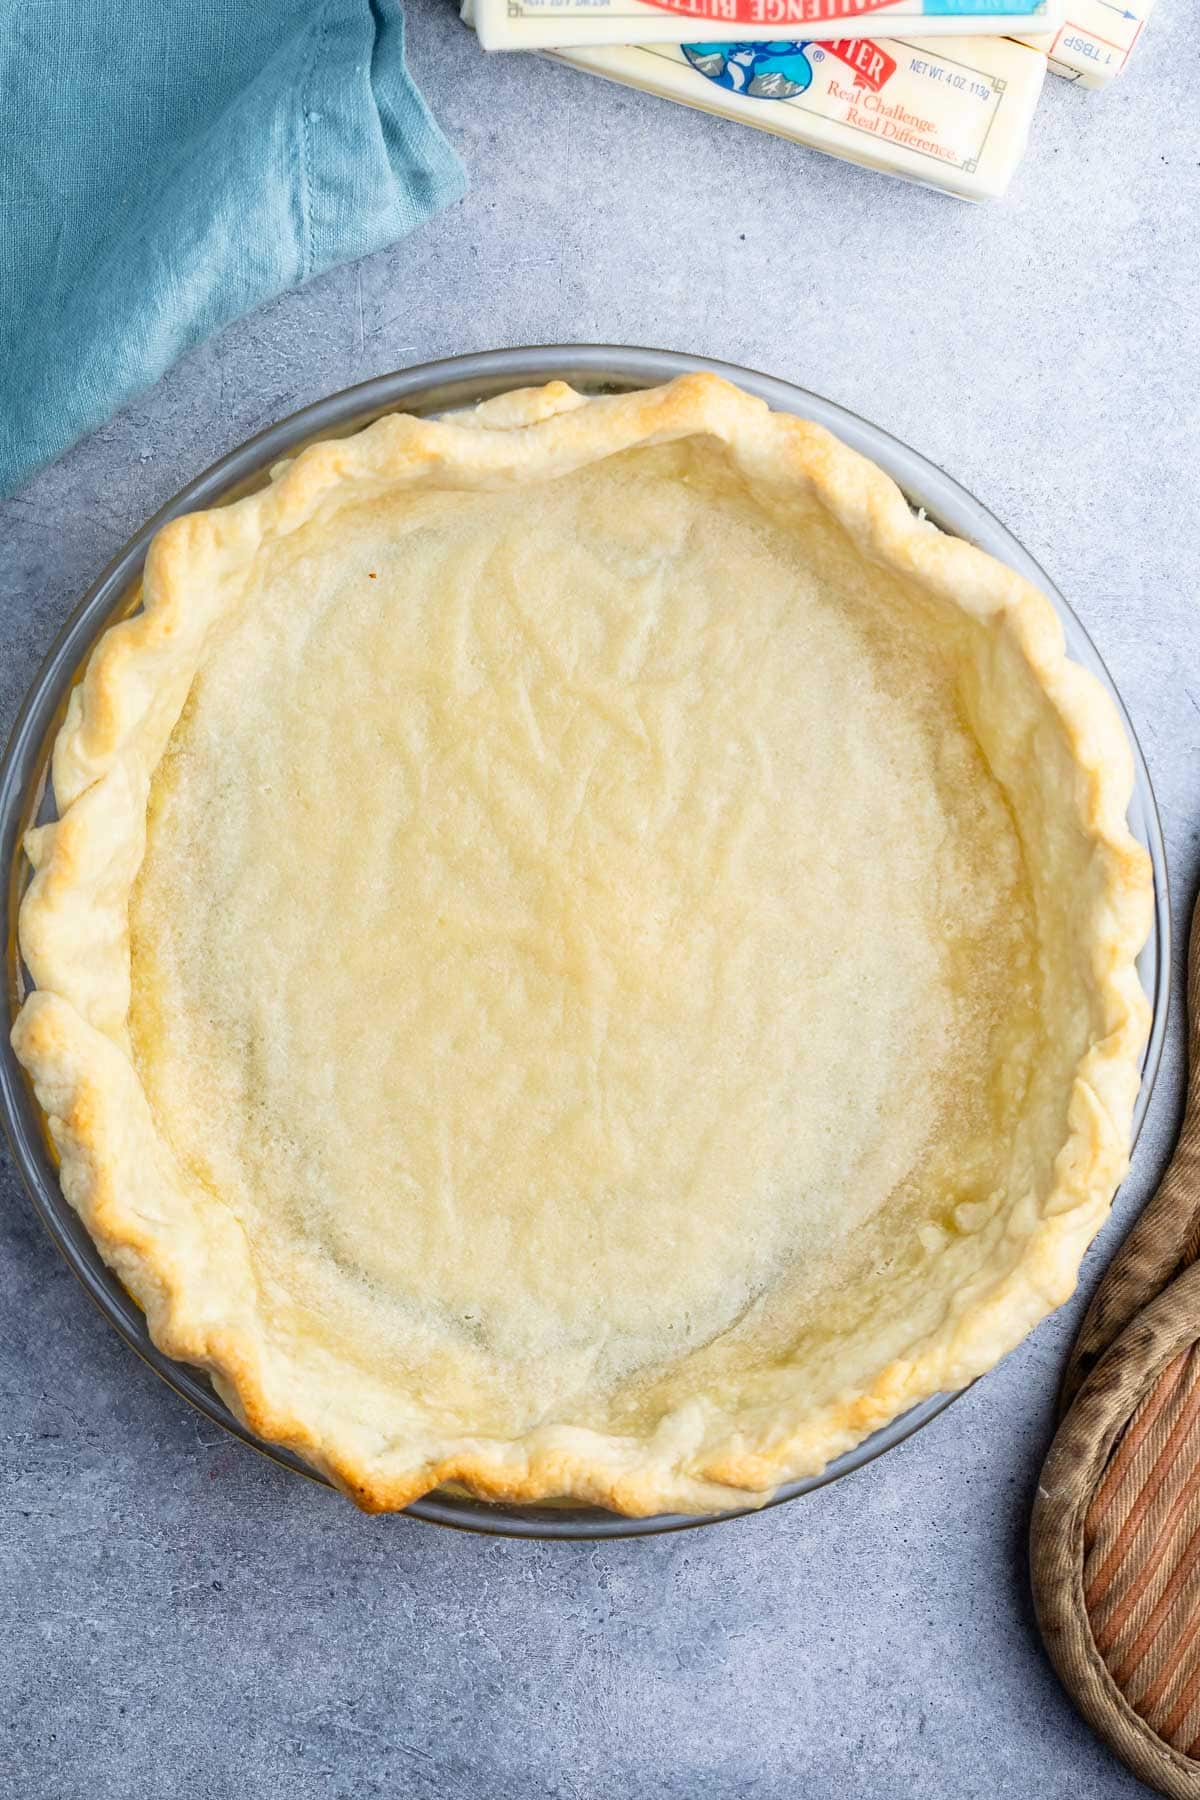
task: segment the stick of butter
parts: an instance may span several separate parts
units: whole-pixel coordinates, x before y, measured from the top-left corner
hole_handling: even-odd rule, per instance
[[[480,41],[488,51],[658,42],[752,40],[818,41],[868,35],[874,38],[993,33],[1024,37],[1054,34],[1062,23],[1064,0],[474,0],[475,24]]]
[[[1002,38],[968,38],[934,43],[853,39],[822,43],[740,43],[577,48],[545,53],[573,67],[786,137],[823,152],[969,200],[997,199],[1005,190],[1023,152],[1047,67],[1045,53]]]
[[[1051,72],[1092,89],[1103,88],[1124,69],[1152,9],[1155,0],[1066,0],[1066,18],[1052,41],[1040,40],[1019,32],[1020,42],[1032,42],[1047,53]]]

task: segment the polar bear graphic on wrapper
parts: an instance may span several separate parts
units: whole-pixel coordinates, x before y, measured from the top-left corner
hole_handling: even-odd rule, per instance
[[[810,42],[767,41],[758,42],[685,44],[680,47],[688,61],[696,70],[719,86],[733,92],[757,98],[781,100],[791,98],[806,91],[813,79],[813,70],[806,54]]]

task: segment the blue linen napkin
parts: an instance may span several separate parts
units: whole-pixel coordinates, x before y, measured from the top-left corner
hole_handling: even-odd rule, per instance
[[[462,167],[427,110],[404,64],[402,16],[395,0],[0,0],[0,495],[7,492],[154,381],[182,352],[260,303],[336,264],[369,253],[405,234],[465,189]]]

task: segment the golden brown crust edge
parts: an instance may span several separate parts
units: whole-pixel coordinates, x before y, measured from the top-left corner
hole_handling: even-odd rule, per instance
[[[54,777],[61,821],[29,836],[36,872],[21,913],[21,945],[37,985],[14,1025],[13,1045],[31,1076],[61,1158],[63,1188],[108,1262],[142,1305],[159,1348],[208,1371],[222,1396],[257,1435],[293,1450],[370,1512],[394,1509],[451,1480],[487,1499],[522,1504],[566,1496],[634,1515],[761,1504],[782,1481],[813,1472],[931,1393],[963,1386],[991,1366],[1073,1290],[1080,1262],[1124,1173],[1149,1012],[1134,963],[1152,922],[1150,861],[1125,824],[1133,761],[1115,708],[1095,679],[1065,658],[1061,624],[1046,598],[991,557],[918,521],[889,477],[818,427],[775,413],[717,377],[697,373],[658,389],[586,402],[561,383],[498,398],[464,422],[386,418],[355,438],[315,445],[281,468],[269,488],[227,507],[173,521],[156,538],[146,566],[143,611],[100,639],[55,746]],[[1014,1269],[958,1292],[934,1332],[859,1392],[781,1425],[767,1445],[741,1441],[736,1424],[670,1416],[647,1444],[549,1426],[518,1442],[480,1441],[402,1468],[284,1406],[255,1324],[253,1273],[243,1248],[226,1243],[219,1270],[219,1307],[181,1267],[180,1243],[153,1232],[154,1200],[113,1177],[134,1134],[150,1184],[156,1178],[154,1124],[128,1058],[125,1025],[129,994],[126,902],[142,856],[148,782],[183,703],[210,618],[188,590],[187,573],[198,558],[227,569],[267,539],[296,529],[341,481],[499,486],[546,478],[627,447],[699,434],[722,440],[743,472],[783,493],[790,486],[816,496],[866,556],[994,625],[1018,650],[1069,745],[1077,776],[1072,799],[1097,869],[1090,937],[1095,1010],[1103,1025],[1077,1067],[1055,1178]],[[194,1258],[211,1254],[202,1230],[174,1222]],[[232,1219],[217,1234],[237,1237]]]

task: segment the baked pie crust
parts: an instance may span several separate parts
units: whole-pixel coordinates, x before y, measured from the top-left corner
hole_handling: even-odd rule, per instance
[[[1148,1010],[1134,964],[1151,922],[1150,863],[1125,826],[1132,758],[1114,707],[1093,677],[1068,661],[1050,602],[993,559],[914,516],[890,478],[827,434],[700,373],[648,392],[587,400],[558,382],[438,422],[398,416],[304,451],[254,496],[167,524],[150,548],[140,612],[105,633],[71,699],[52,762],[59,821],[33,830],[20,942],[35,984],[13,1030],[60,1156],[62,1187],[168,1355],[199,1365],[253,1431],[298,1453],[365,1508],[395,1509],[444,1482],[508,1503],[568,1497],[635,1515],[757,1504],[925,1397],[976,1378],[1067,1296],[1125,1169]]]

